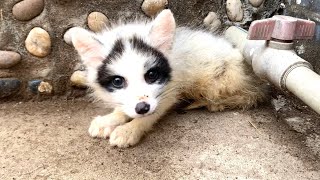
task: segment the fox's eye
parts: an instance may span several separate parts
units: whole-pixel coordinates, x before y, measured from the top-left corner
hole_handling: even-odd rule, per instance
[[[119,76],[115,76],[112,80],[112,85],[116,88],[120,89],[124,87],[125,82],[124,78]]]
[[[153,83],[159,78],[159,74],[157,70],[150,70],[145,74],[145,78],[146,82],[150,84]]]

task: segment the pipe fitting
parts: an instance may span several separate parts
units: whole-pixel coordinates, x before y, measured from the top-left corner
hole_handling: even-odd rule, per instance
[[[314,23],[303,20],[299,20],[295,23],[298,25],[295,31],[298,33],[289,33],[290,37],[288,37],[278,32],[274,33],[272,28],[278,28],[285,27],[275,23],[274,19],[272,22],[265,20],[260,20],[262,21],[253,24],[258,25],[253,28],[250,27],[251,32],[257,32],[248,35],[246,31],[237,27],[229,27],[225,33],[225,37],[238,48],[243,54],[247,63],[252,65],[253,71],[261,78],[266,79],[282,90],[287,89],[295,95],[319,114],[320,114],[320,76],[311,69],[313,69],[310,63],[299,57],[292,49],[292,45],[289,38],[302,39],[311,38],[314,31]],[[286,20],[286,17],[280,16],[276,21],[280,21],[279,18]],[[289,19],[289,25],[295,22],[293,19]],[[274,37],[283,38],[287,38],[274,40]],[[264,22],[269,23],[270,27],[266,26]],[[254,40],[247,40],[247,36],[250,39],[256,39]],[[262,39],[261,37],[265,38],[267,39]],[[282,43],[281,40],[285,40]]]
[[[280,46],[283,44],[280,42],[270,42],[252,41],[248,41],[244,48],[243,53],[245,58],[247,62],[252,65],[253,70],[257,76],[263,79],[267,79],[279,88],[285,91],[286,87],[286,79],[289,73],[295,68],[303,66],[307,68],[312,69],[311,64],[306,61],[295,54],[294,50],[287,50],[291,45]],[[271,44],[275,47],[282,47],[278,49],[267,46]]]

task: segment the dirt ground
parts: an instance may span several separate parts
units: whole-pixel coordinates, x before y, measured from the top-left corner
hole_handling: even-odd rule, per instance
[[[204,110],[189,111],[185,114],[180,114],[173,112],[161,120],[150,134],[143,139],[141,143],[134,147],[126,149],[111,148],[106,139],[94,139],[88,136],[87,129],[92,118],[97,115],[102,115],[110,111],[103,108],[97,103],[93,103],[83,100],[68,101],[60,100],[51,100],[40,102],[12,102],[0,103],[0,179],[124,179],[291,179],[320,179],[320,147],[319,124],[307,115],[279,118],[279,113],[275,113],[274,107],[270,105],[247,111],[238,110],[215,113],[210,113]]]

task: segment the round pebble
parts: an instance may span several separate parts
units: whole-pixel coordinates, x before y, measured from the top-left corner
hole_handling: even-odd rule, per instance
[[[14,16],[17,20],[26,21],[30,20],[37,16],[43,11],[44,7],[44,0],[24,0],[14,5],[12,11]]]
[[[168,0],[144,0],[144,1],[141,8],[142,8],[143,12],[147,15],[151,17],[155,16],[157,14],[162,10],[163,10],[168,3]]]
[[[262,4],[264,0],[249,0],[250,4],[255,7],[258,7]]]
[[[69,29],[65,32],[63,39],[64,37],[64,40],[67,44],[72,45],[72,34],[76,33],[76,31],[80,31],[83,29],[79,27],[73,27]]]
[[[96,32],[100,32],[108,26],[110,25],[109,19],[103,13],[99,12],[93,12],[89,14],[87,19],[89,28],[93,31]]]
[[[73,85],[79,87],[84,87],[88,86],[85,84],[87,83],[86,78],[86,73],[83,71],[75,71],[70,78],[70,80],[72,84]]]
[[[240,0],[227,0],[226,4],[226,8],[228,17],[231,21],[241,21],[243,18],[243,13],[242,4]]]
[[[43,80],[38,86],[38,91],[41,93],[51,94],[53,89],[52,85],[47,82],[43,82]]]
[[[3,69],[12,67],[18,63],[19,63],[21,59],[21,55],[18,53],[11,51],[0,51],[0,69]]]
[[[29,33],[25,41],[25,45],[27,49],[31,54],[36,56],[39,57],[43,57],[47,56],[50,52],[51,48],[51,40],[49,34],[43,29],[38,27],[34,27]]]
[[[0,98],[1,98],[13,95],[14,94],[19,91],[21,85],[21,81],[15,78],[4,78],[0,79]]]
[[[206,17],[203,22],[205,26],[209,27],[211,31],[215,31],[220,27],[221,23],[221,22],[218,17],[218,15],[214,12],[209,12],[207,16]]]

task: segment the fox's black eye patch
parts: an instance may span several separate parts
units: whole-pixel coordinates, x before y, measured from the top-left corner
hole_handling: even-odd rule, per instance
[[[112,49],[109,54],[103,62],[103,63],[98,69],[98,73],[97,82],[108,91],[111,92],[116,91],[114,90],[125,88],[126,84],[126,82],[124,78],[120,76],[118,76],[114,74],[107,69],[107,65],[113,60],[114,60],[122,55],[125,49],[124,48],[123,40],[122,39],[118,39],[114,44]]]
[[[134,36],[130,41],[131,44],[134,50],[135,48],[137,52],[140,52],[148,56],[150,56],[150,60],[146,62],[144,66],[146,70],[146,72],[144,76],[145,80],[148,84],[156,83],[161,84],[163,84],[167,82],[171,79],[171,68],[167,59],[160,51],[144,42],[141,38]]]

